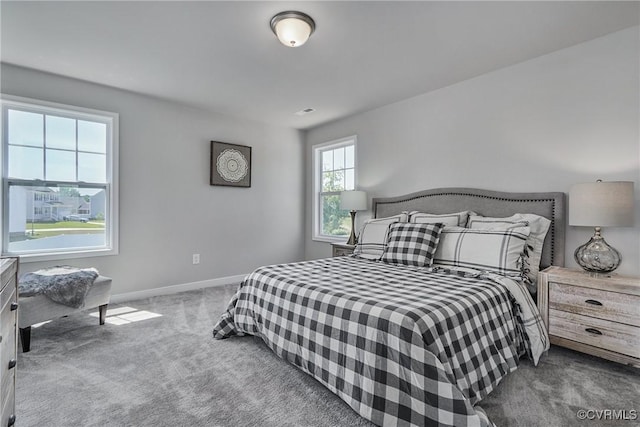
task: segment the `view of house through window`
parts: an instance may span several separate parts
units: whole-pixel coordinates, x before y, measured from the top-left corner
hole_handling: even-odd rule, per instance
[[[105,221],[106,215],[106,194],[104,189],[73,187],[45,187],[9,185],[9,233],[8,252],[22,252],[51,249],[69,249],[89,247],[102,247],[106,245]]]
[[[351,225],[349,212],[340,208],[340,192],[355,189],[355,136],[338,141],[319,146],[314,149],[314,174],[316,178],[316,189],[317,199],[314,211],[316,227],[314,234],[315,238],[330,238],[345,237],[349,235]]]
[[[113,240],[111,211],[113,126],[116,115],[103,116],[84,112],[80,110],[69,110],[19,102],[3,102],[3,117],[6,128],[3,134],[3,154],[6,158],[5,184],[3,194],[3,252],[11,254],[41,254],[68,251],[111,249]]]

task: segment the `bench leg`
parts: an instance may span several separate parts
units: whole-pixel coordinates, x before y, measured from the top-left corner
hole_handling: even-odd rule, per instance
[[[108,303],[103,305],[99,306],[99,323],[100,325],[104,325],[105,323],[105,321]]]
[[[20,339],[22,344],[23,353],[29,352],[30,350],[31,327],[32,326],[29,326],[24,328],[19,328],[20,335]]]

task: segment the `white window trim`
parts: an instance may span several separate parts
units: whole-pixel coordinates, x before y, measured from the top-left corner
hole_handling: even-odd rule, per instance
[[[358,162],[357,143],[357,135],[354,135],[327,142],[316,144],[312,146],[312,171],[313,175],[312,182],[313,187],[312,206],[312,240],[315,241],[331,243],[344,243],[349,236],[339,236],[333,237],[320,234],[320,232],[319,197],[321,185],[321,181],[319,172],[322,168],[321,161],[321,157],[318,153],[329,146],[333,149],[343,146],[354,145],[354,166],[355,170],[354,179],[354,188],[357,189]]]
[[[110,112],[10,95],[0,94],[0,103],[1,107],[0,124],[3,133],[1,142],[0,157],[2,168],[2,185],[0,185],[0,211],[3,215],[2,228],[0,235],[0,246],[3,256],[19,256],[22,262],[32,262],[115,255],[119,254],[119,204],[119,114]],[[101,120],[108,118],[111,122],[111,146],[107,148],[106,156],[107,166],[107,203],[109,207],[110,225],[107,236],[108,245],[105,249],[82,248],[67,250],[54,251],[46,253],[41,252],[32,254],[28,253],[14,253],[4,250],[4,243],[5,231],[8,227],[8,212],[4,203],[5,193],[8,189],[8,180],[6,175],[8,171],[7,146],[7,128],[3,125],[4,113],[6,107],[14,107],[54,114],[61,115],[61,110],[72,111],[75,118],[86,116],[89,120],[97,117]]]

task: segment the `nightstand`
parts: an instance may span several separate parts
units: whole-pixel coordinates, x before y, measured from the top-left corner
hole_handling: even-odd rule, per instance
[[[616,275],[593,277],[586,272],[551,266],[538,274],[538,306],[544,322],[548,329],[551,343],[621,363],[640,367],[640,279]]]
[[[352,254],[354,250],[355,246],[356,245],[349,245],[345,243],[332,243],[332,255],[333,257],[342,256],[348,256]]]

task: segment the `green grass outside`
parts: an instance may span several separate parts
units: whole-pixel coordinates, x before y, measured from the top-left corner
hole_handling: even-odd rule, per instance
[[[26,233],[28,239],[36,239],[61,235],[80,234],[102,234],[105,230],[102,228],[96,228],[92,229],[82,229],[74,230],[56,231],[40,230],[34,229],[35,233],[33,236],[30,229],[27,230]]]
[[[79,221],[61,221],[53,223],[33,223],[28,222],[26,225],[26,230],[29,231],[32,229],[37,230],[55,229],[64,228],[72,228],[76,229],[80,228],[85,229],[97,229],[102,230],[104,227],[104,220],[90,220],[86,223]]]

